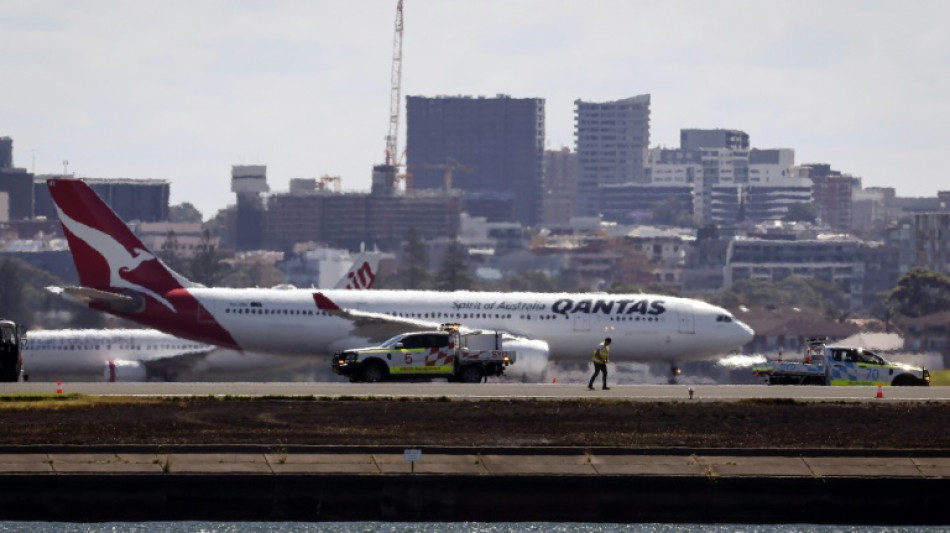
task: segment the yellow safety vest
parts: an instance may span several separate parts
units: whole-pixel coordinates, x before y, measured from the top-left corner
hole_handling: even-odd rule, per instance
[[[595,363],[606,363],[609,358],[609,345],[601,343],[598,347],[593,353],[592,361]]]

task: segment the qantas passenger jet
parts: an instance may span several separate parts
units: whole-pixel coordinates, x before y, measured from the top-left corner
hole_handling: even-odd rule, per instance
[[[754,332],[723,309],[698,300],[645,294],[446,292],[405,290],[372,290],[368,291],[304,289],[210,288],[192,282],[170,269],[142,243],[88,185],[79,179],[59,178],[47,180],[83,286],[62,288],[62,292],[95,308],[183,338],[233,349],[287,355],[321,355],[383,341],[398,333],[435,328],[439,323],[458,322],[467,328],[500,330],[510,334],[505,346],[518,351],[516,367],[547,364],[548,359],[559,362],[587,362],[598,343],[606,336],[612,337],[611,361],[670,362],[675,374],[677,362],[721,357],[751,340]]]

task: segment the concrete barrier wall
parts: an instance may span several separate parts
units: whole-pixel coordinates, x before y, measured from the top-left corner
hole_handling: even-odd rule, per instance
[[[781,523],[917,524],[945,524],[944,495],[950,493],[950,480],[943,478],[920,479],[839,477],[835,478],[746,477],[720,478],[653,476],[544,476],[393,475],[127,474],[19,475],[0,475],[0,520],[88,521],[218,520],[223,521],[483,521]]]
[[[496,521],[623,522],[914,524],[946,524],[945,495],[950,493],[950,456],[941,450],[844,452],[814,451],[793,455],[787,450],[637,450],[560,448],[426,449],[417,462],[409,462],[403,449],[363,448],[178,447],[171,448],[125,447],[25,447],[0,449],[0,520],[87,521],[216,520],[225,521]]]

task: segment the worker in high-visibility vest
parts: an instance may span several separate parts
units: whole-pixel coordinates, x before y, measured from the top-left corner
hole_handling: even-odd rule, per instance
[[[595,367],[595,371],[589,382],[588,389],[594,390],[593,384],[599,374],[603,373],[603,390],[609,390],[607,383],[607,364],[609,361],[609,351],[611,343],[611,338],[607,337],[603,342],[599,344],[597,348],[593,353],[592,361]]]

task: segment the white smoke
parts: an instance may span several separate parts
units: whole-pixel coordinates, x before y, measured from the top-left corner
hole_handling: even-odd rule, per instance
[[[765,356],[758,354],[742,355],[744,354],[736,354],[718,360],[717,365],[732,369],[749,368],[758,364],[763,364],[767,362],[767,358]]]
[[[505,373],[509,380],[517,380],[527,382],[544,382],[550,355],[550,348],[546,341],[513,336],[506,333],[503,337],[503,349],[516,351],[516,358],[515,363],[507,368]]]

